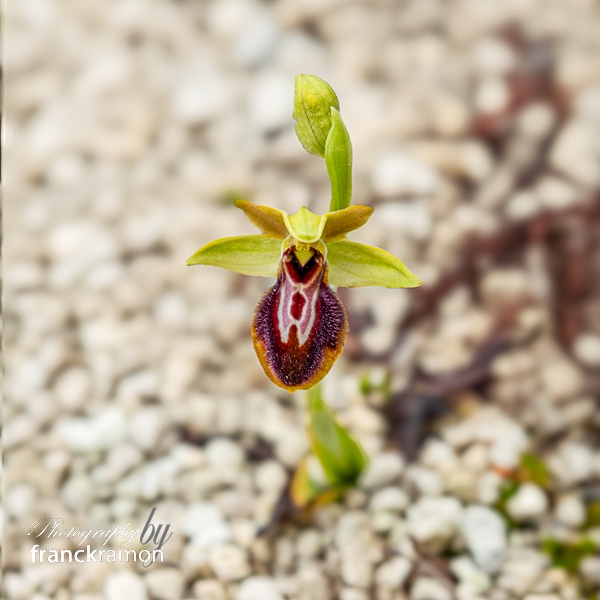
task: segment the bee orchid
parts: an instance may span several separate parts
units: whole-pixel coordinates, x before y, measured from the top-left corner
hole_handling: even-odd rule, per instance
[[[251,331],[255,351],[266,374],[275,384],[291,392],[312,387],[324,377],[341,354],[349,331],[346,311],[334,289],[338,287],[380,286],[390,288],[418,287],[422,283],[399,259],[382,249],[348,240],[345,235],[365,224],[373,212],[373,208],[362,205],[354,205],[319,216],[304,207],[291,216],[283,210],[239,200],[234,203],[263,234],[222,238],[206,244],[187,261],[187,265],[206,265],[222,267],[245,275],[276,277],[276,283],[266,292],[256,308]]]

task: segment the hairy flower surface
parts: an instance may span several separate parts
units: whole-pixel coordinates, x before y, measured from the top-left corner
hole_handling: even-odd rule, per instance
[[[348,333],[347,313],[333,288],[342,287],[380,286],[390,288],[418,287],[422,283],[401,261],[382,249],[348,240],[346,234],[364,225],[374,210],[364,205],[354,205],[319,216],[304,207],[292,215],[272,207],[256,205],[240,199],[235,204],[263,234],[220,238],[203,246],[187,261],[188,265],[206,265],[222,267],[245,275],[274,276],[278,280],[265,294],[257,306],[252,326],[252,339],[259,360],[269,378],[277,385],[291,392],[312,387],[322,379],[342,352]]]

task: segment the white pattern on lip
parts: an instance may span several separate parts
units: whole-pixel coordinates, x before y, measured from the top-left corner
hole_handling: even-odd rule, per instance
[[[317,263],[317,267],[309,280],[303,282],[295,281],[291,270],[291,263],[293,259],[290,254],[291,250],[287,250],[281,261],[281,270],[282,284],[279,290],[279,303],[277,315],[279,332],[282,344],[288,342],[291,329],[295,324],[297,331],[298,342],[300,346],[304,345],[309,337],[316,320],[316,304],[325,268],[325,262],[321,254],[317,252],[314,258]],[[301,295],[304,301],[300,316],[300,318],[296,318],[293,313],[294,297],[297,293]]]

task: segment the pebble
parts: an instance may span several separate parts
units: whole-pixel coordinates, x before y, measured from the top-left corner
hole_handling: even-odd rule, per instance
[[[59,426],[63,438],[70,449],[75,452],[94,452],[109,449],[123,440],[127,432],[127,424],[125,415],[121,409],[116,407],[109,407],[93,417],[64,420]]]
[[[384,197],[394,197],[406,195],[428,195],[434,192],[438,183],[438,177],[436,172],[422,163],[401,152],[395,152],[384,155],[380,158],[375,167],[372,178],[372,185],[377,194]]]
[[[408,496],[401,488],[389,486],[378,490],[372,495],[369,505],[369,509],[373,512],[386,511],[401,513],[406,509],[410,502],[410,500]]]
[[[570,486],[587,480],[593,476],[595,459],[592,449],[583,444],[575,442],[565,442],[559,447],[557,451],[549,456],[547,462],[549,468],[554,478],[564,487]]]
[[[363,488],[369,490],[373,490],[394,482],[399,479],[404,470],[404,462],[402,458],[398,453],[392,452],[385,452],[370,457],[369,466],[358,484]]]
[[[244,580],[240,586],[235,596],[235,600],[284,600],[284,596],[280,592],[276,583],[272,578],[261,576],[252,576]]]
[[[123,600],[124,597],[130,600],[148,600],[148,595],[143,580],[139,575],[127,570],[121,570],[109,575],[106,580],[104,586],[104,593],[106,600]]]
[[[555,515],[558,521],[567,526],[575,529],[580,527],[585,522],[587,515],[586,507],[579,495],[575,493],[571,494],[566,494],[559,497],[555,500]]]
[[[579,566],[579,572],[584,579],[589,582],[596,585],[600,585],[600,557],[596,556],[590,556],[583,558]]]
[[[409,507],[406,512],[408,531],[416,540],[424,545],[432,553],[441,552],[456,532],[462,513],[462,506],[456,498],[446,497],[422,497]]]
[[[135,444],[141,449],[145,451],[150,450],[156,446],[167,423],[166,415],[159,407],[143,407],[135,412],[130,421],[129,428],[130,437]]]
[[[296,544],[296,552],[299,557],[306,558],[315,558],[321,551],[324,544],[324,540],[322,534],[318,531],[314,529],[307,529],[299,534]]]
[[[209,564],[215,573],[218,579],[222,581],[235,581],[243,578],[249,575],[251,571],[246,552],[241,548],[232,544],[220,544],[212,547],[209,552],[208,557]]]
[[[183,522],[183,530],[185,534],[189,536],[193,544],[200,547],[205,548],[224,542],[229,541],[231,537],[231,531],[221,512],[215,505],[204,502],[197,502],[189,505]]]
[[[507,511],[512,518],[520,522],[535,520],[543,515],[548,508],[548,497],[542,488],[535,484],[527,482],[519,486],[517,492],[508,501],[506,507]]]
[[[471,505],[464,510],[460,523],[460,527],[468,548],[471,553],[476,564],[484,571],[489,574],[495,573],[500,567],[503,561],[507,543],[506,525],[502,517],[494,510],[485,506],[477,505]]]
[[[388,560],[378,567],[375,574],[376,586],[391,590],[400,589],[404,584],[413,569],[412,563],[406,558],[402,556],[397,556]]]
[[[411,465],[406,472],[406,480],[411,483],[419,494],[423,496],[440,496],[444,489],[444,482],[442,477],[438,472],[422,467],[415,465]]]
[[[410,593],[411,600],[452,600],[453,596],[452,591],[446,586],[439,581],[435,579],[427,577],[419,577],[412,586]]]
[[[600,367],[600,336],[590,333],[586,333],[577,337],[574,343],[573,347],[575,355],[580,362],[586,367],[595,369]]]
[[[194,597],[200,600],[227,600],[227,595],[224,586],[220,581],[213,579],[199,579],[193,584]]]
[[[273,491],[277,492],[281,491],[288,481],[288,475],[284,467],[278,462],[274,460],[268,460],[260,463],[255,472],[255,480],[257,488],[262,491],[267,492]]]
[[[217,469],[224,469],[229,468],[238,470],[244,461],[244,450],[235,442],[227,438],[217,438],[209,442],[205,448],[205,453],[207,461],[211,466]]]
[[[181,600],[185,584],[183,575],[179,569],[169,568],[159,568],[148,573],[145,578],[146,584],[152,597],[158,600]]]

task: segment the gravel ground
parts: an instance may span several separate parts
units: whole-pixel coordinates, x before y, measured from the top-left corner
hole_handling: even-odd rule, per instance
[[[4,248],[5,316],[5,598],[17,600],[331,600],[587,600],[600,595],[600,201],[600,10],[593,0],[342,1],[18,0],[9,9],[5,69],[8,142]],[[318,213],[327,209],[329,189],[323,161],[306,153],[295,137],[291,118],[294,76],[302,72],[320,75],[336,89],[355,151],[355,201],[376,207],[372,220],[352,238],[384,247],[401,258],[425,282],[422,290],[343,289],[352,329],[345,352],[325,381],[323,394],[371,455],[370,471],[342,502],[321,507],[304,523],[284,521],[261,537],[293,470],[307,450],[302,413],[303,393],[290,395],[269,383],[253,353],[249,330],[254,305],[270,283],[211,268],[185,268],[185,259],[214,237],[254,232],[230,201],[238,196],[293,212],[304,204]],[[141,527],[156,506],[155,523],[171,524],[164,560],[147,569],[119,563],[31,563],[30,524],[44,516],[61,517],[65,528]],[[39,541],[46,548],[75,548],[73,538]]]

